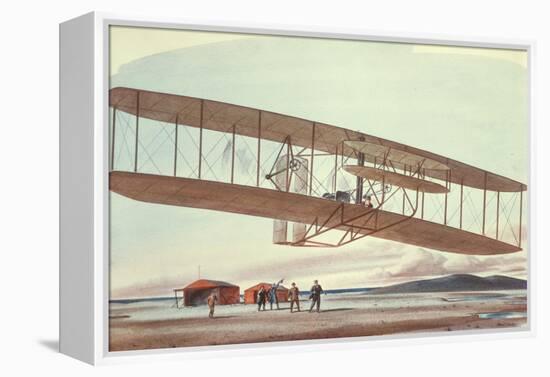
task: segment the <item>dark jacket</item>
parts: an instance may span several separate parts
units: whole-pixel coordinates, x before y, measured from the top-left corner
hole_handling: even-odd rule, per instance
[[[258,297],[257,301],[260,302],[265,302],[266,300],[266,292],[265,290],[263,291],[259,291],[258,293]]]
[[[312,286],[310,292],[311,292],[311,296],[313,299],[313,297],[317,298],[320,297],[320,296],[323,291],[323,290],[321,286],[322,285],[316,284]]]

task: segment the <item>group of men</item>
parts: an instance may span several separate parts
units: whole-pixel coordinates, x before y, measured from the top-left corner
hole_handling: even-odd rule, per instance
[[[280,285],[283,281],[283,278],[279,282],[273,283],[271,287],[267,290],[262,285],[257,295],[258,312],[262,307],[265,312],[265,306],[267,300],[270,304],[270,310],[273,310],[273,304],[275,303],[278,311],[279,307],[279,303],[277,295],[277,291]]]
[[[277,295],[277,291],[279,287],[283,282],[283,278],[275,284],[274,282],[268,290],[267,290],[262,286],[258,292],[257,297],[258,311],[262,310],[265,311],[266,302],[269,301],[270,305],[270,310],[273,310],[273,304],[276,305],[277,310],[279,310],[279,301]],[[309,312],[313,312],[314,308],[316,312],[320,312],[321,293],[323,293],[323,290],[321,286],[318,282],[318,280],[314,280],[313,286],[311,287],[309,299],[312,301]],[[290,302],[290,312],[294,313],[294,305],[296,305],[297,311],[300,312],[300,299],[299,297],[300,293],[299,289],[293,281],[289,293],[288,299]],[[207,302],[209,309],[209,318],[213,318],[216,304],[218,299],[215,293],[211,293],[207,298]]]
[[[265,305],[267,300],[270,304],[270,310],[274,309],[272,304],[276,304],[277,311],[279,308],[279,301],[277,295],[277,290],[284,280],[282,278],[279,282],[275,283],[267,290],[262,286],[258,292],[257,297],[258,311],[262,310],[265,311]],[[321,293],[324,291],[316,279],[310,291],[310,300],[312,300],[311,306],[308,312],[312,312],[315,307],[318,313],[320,310]],[[300,312],[300,292],[295,282],[293,282],[289,291],[288,299],[290,302],[290,312],[294,313],[294,305],[296,305],[297,311]]]

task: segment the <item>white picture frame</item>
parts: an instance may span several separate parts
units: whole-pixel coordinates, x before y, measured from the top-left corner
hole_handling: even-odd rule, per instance
[[[351,338],[255,344],[116,352],[108,352],[109,240],[109,205],[108,201],[109,143],[108,119],[109,41],[109,26],[130,26],[265,34],[428,44],[525,50],[528,54],[529,78],[529,92],[531,97],[533,92],[533,67],[534,41],[429,35],[417,33],[397,33],[304,26],[270,25],[247,23],[201,21],[166,18],[153,18],[93,12],[60,24],[60,352],[91,364],[107,364],[134,360],[197,357],[262,354],[275,351],[281,353],[302,350],[342,349],[377,346],[390,342],[394,344],[451,341],[469,341],[489,336],[495,339],[532,336],[534,319],[532,287],[528,285],[528,326],[517,331],[510,329],[463,333],[459,337],[440,334],[404,335],[361,338]],[[529,239],[533,239],[532,234],[534,215],[533,197],[535,190],[532,177],[533,165],[531,157],[528,199],[529,207]],[[534,281],[532,265],[535,245],[531,245],[529,252],[529,282]],[[530,156],[534,155],[532,137],[532,97],[530,100]]]

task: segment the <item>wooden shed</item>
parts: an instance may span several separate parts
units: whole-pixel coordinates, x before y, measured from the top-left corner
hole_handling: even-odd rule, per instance
[[[212,293],[216,294],[218,298],[217,304],[220,305],[239,304],[240,300],[240,290],[239,286],[227,282],[204,279],[200,279],[195,281],[183,288],[174,290],[177,303],[177,292],[183,291],[183,300],[184,306],[206,305],[208,296]]]
[[[270,290],[273,284],[263,282],[255,285],[249,288],[244,291],[244,304],[252,304],[257,303],[257,296],[260,289],[263,286],[266,292]],[[279,302],[284,302],[288,301],[289,294],[289,290],[285,287],[279,284],[277,291],[277,297]]]

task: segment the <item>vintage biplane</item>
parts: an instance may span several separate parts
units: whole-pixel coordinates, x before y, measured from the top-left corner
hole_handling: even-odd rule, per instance
[[[111,126],[110,191],[143,202],[221,211],[273,219],[273,243],[286,245],[318,247],[341,246],[368,236],[454,253],[484,255],[511,253],[521,250],[523,199],[526,184],[420,149],[336,126],[264,110],[211,100],[123,87],[110,90]],[[466,211],[466,207],[476,207],[475,202],[482,208]]]

